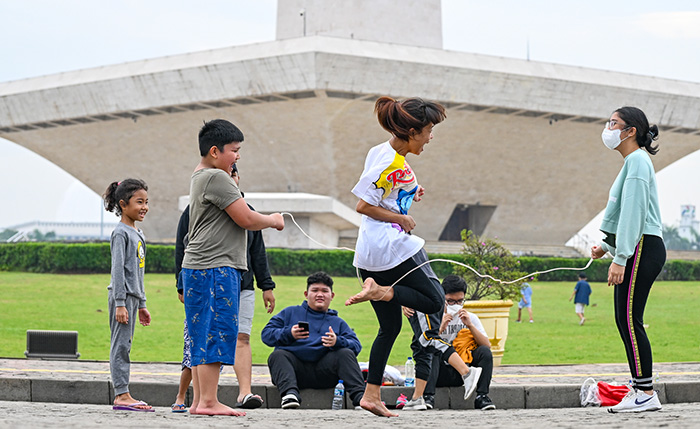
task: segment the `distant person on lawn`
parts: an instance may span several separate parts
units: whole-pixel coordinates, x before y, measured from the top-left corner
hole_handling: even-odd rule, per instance
[[[579,318],[579,325],[583,325],[585,321],[584,312],[585,306],[589,305],[589,297],[592,292],[590,285],[587,281],[586,273],[579,273],[579,279],[569,300],[570,301],[574,298],[575,307],[575,311]]]
[[[522,297],[518,304],[518,314],[516,322],[519,323],[521,322],[521,313],[523,308],[527,308],[529,316],[529,322],[534,324],[532,309],[532,296],[533,292],[531,287],[528,283],[524,283],[521,287],[521,293]]]

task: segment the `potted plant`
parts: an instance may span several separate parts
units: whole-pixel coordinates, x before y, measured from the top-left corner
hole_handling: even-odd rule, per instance
[[[456,274],[465,279],[467,287],[464,306],[469,311],[478,315],[490,339],[495,366],[500,365],[504,351],[508,332],[509,311],[514,299],[519,299],[521,285],[525,283],[525,279],[509,284],[504,284],[476,274],[467,268],[457,265],[454,270]],[[468,230],[463,230],[461,234],[464,245],[462,252],[463,262],[475,269],[478,273],[508,282],[525,276],[527,273],[520,271],[520,261],[507,249],[495,239],[483,239]]]

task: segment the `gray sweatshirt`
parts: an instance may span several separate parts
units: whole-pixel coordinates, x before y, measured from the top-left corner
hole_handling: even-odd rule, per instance
[[[126,306],[126,296],[131,295],[139,299],[139,308],[146,308],[146,298],[144,284],[145,260],[146,248],[144,235],[140,229],[135,229],[119,222],[112,233],[110,242],[111,256],[111,282],[108,288],[112,293],[117,307]]]

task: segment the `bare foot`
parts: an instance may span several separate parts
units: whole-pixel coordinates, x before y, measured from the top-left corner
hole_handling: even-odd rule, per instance
[[[379,285],[370,277],[368,277],[363,284],[361,292],[347,299],[345,303],[346,306],[372,300],[383,300],[385,296],[390,294],[391,288]]]
[[[221,403],[217,402],[217,403],[210,407],[204,407],[200,405],[194,411],[190,408],[190,414],[205,415],[217,415],[240,416],[244,416],[247,414],[244,412],[235,410]]]
[[[383,417],[398,417],[398,414],[391,413],[381,401],[377,402],[371,401],[367,399],[363,398],[360,402],[360,406],[364,409],[378,416]]]

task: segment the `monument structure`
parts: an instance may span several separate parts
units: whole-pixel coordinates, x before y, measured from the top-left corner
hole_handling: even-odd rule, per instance
[[[418,226],[414,232],[432,242],[457,240],[463,227],[523,248],[536,245],[561,246],[604,207],[607,191],[619,169],[621,161],[607,153],[599,138],[604,123],[614,109],[624,105],[640,106],[661,129],[662,150],[653,158],[657,171],[700,148],[700,84],[577,67],[443,50],[440,0],[394,2],[389,0],[287,0],[278,2],[277,37],[275,41],[153,59],[34,78],[0,84],[0,135],[49,159],[99,193],[113,180],[133,176],[148,181],[151,210],[143,226],[151,241],[173,238],[179,213],[178,197],[188,194],[190,173],[198,161],[197,132],[203,121],[225,117],[239,126],[245,135],[240,164],[243,190],[249,193],[304,193],[327,196],[354,210],[356,199],[350,192],[361,171],[367,150],[388,138],[373,116],[373,103],[380,94],[399,98],[416,96],[438,101],[447,107],[447,120],[435,128],[434,138],[420,157],[409,158],[427,195],[411,209]],[[353,230],[357,219],[346,219],[335,227]]]

